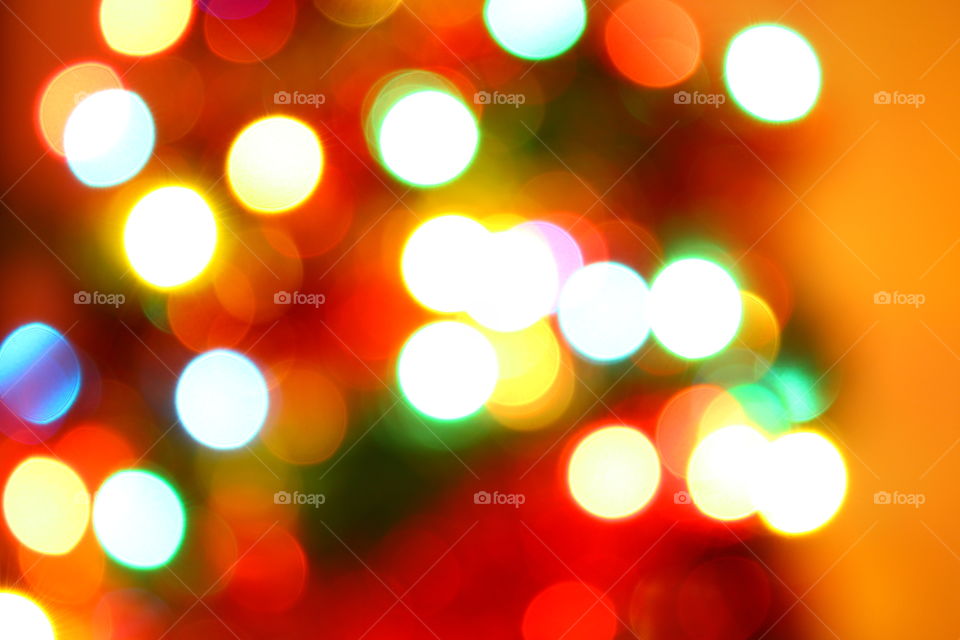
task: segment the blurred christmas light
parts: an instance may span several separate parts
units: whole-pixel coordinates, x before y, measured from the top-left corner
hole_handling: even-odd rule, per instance
[[[806,431],[800,431],[787,434],[769,443],[763,453],[752,493],[755,506],[767,524],[776,531],[788,534],[800,534],[812,532],[826,524],[839,509],[845,497],[847,486],[847,471],[843,458],[834,444],[819,434]]]
[[[101,0],[99,15],[100,27],[107,45],[116,52],[131,56],[146,56],[156,54],[167,49],[176,43],[184,34],[190,22],[193,12],[193,2],[189,0],[139,0],[135,3],[124,0]]]
[[[60,70],[44,87],[38,105],[37,119],[41,135],[50,149],[59,155],[64,155],[64,132],[68,118],[74,109],[84,98],[99,91],[111,89],[121,89],[123,85],[118,75],[110,66],[97,62],[84,62],[68,66]]]
[[[538,60],[556,57],[568,50],[579,40],[585,29],[587,20],[587,10],[583,0],[486,0],[484,7],[484,20],[493,39],[509,53],[525,59]]]
[[[393,103],[383,117],[376,134],[379,154],[384,166],[400,180],[419,187],[432,187],[451,181],[465,171],[476,155],[479,139],[479,131],[475,116],[460,99],[446,92],[435,90],[424,90],[408,94]]]
[[[83,482],[73,469],[61,462],[50,458],[32,457],[19,464],[8,479],[3,494],[3,512],[9,528],[20,542],[30,548],[41,553],[58,555],[68,553],[77,545],[86,530],[90,513],[90,496]]]
[[[272,116],[255,121],[238,134],[229,150],[226,171],[229,184],[234,194],[246,208],[262,213],[279,213],[299,206],[314,192],[321,177],[324,161],[321,144],[315,132],[301,121],[285,116]]]
[[[728,47],[724,62],[724,77],[730,94],[742,109],[759,119],[772,122],[786,122],[796,120],[806,115],[816,103],[821,88],[821,70],[817,56],[810,44],[800,35],[791,29],[778,25],[768,24],[749,27],[735,36]]]
[[[189,434],[201,444],[216,449],[233,449],[245,445],[258,434],[266,419],[269,407],[269,394],[266,382],[258,367],[246,357],[233,351],[218,349],[200,355],[193,359],[183,371],[176,386],[175,405],[179,419]]]
[[[730,275],[718,265],[703,259],[688,258],[673,262],[662,270],[651,285],[650,306],[650,320],[652,331],[659,342],[670,351],[683,358],[696,359],[708,357],[723,349],[736,335],[742,317],[742,304],[739,289]]]
[[[633,82],[644,86],[658,88],[679,84],[693,74],[699,64],[701,46],[699,34],[695,24],[683,8],[668,0],[628,0],[617,7],[608,19],[605,30],[605,44],[611,59],[618,70]]]
[[[755,511],[752,494],[759,464],[766,449],[767,441],[763,434],[748,426],[732,425],[715,430],[698,443],[690,458],[686,474],[687,483],[692,500],[699,510],[708,516],[720,520],[737,520],[750,515]]]
[[[459,322],[445,321],[426,325],[413,334],[402,348],[397,365],[397,374],[401,390],[411,405],[427,416],[441,420],[453,420],[463,418],[477,412],[490,397],[497,384],[499,369],[495,348],[478,330]]]
[[[128,567],[136,569],[153,569],[167,564],[178,551],[184,536],[186,520],[182,501],[176,492],[165,480],[150,472],[128,469],[111,475],[95,494],[93,508],[93,527],[99,542],[111,558]]]
[[[42,608],[27,597],[18,593],[10,591],[0,591],[0,620],[3,624],[3,631],[13,640],[54,640],[55,636],[53,625],[47,615]]]
[[[615,610],[606,595],[594,587],[579,581],[568,581],[553,584],[539,592],[530,602],[524,614],[521,629],[523,640],[613,640],[618,626]]]
[[[137,175],[146,164],[153,152],[155,140],[155,125],[149,108],[137,94],[123,89],[108,89],[91,94],[82,100],[71,112],[64,129],[64,151],[69,167],[77,179],[90,187],[108,187],[122,183]]]
[[[633,354],[645,341],[650,329],[649,291],[645,282],[635,271],[619,263],[603,262],[589,265],[572,274],[560,294],[557,313],[560,328],[565,338],[578,353],[597,361],[619,360]]]
[[[46,425],[62,417],[75,402],[81,386],[81,371],[79,361],[73,347],[59,331],[43,323],[34,322],[21,326],[8,335],[0,347],[0,398],[5,406],[21,419],[34,424]]]
[[[567,480],[570,492],[576,502],[588,512],[601,518],[616,519],[632,516],[646,506],[656,492],[659,485],[661,472],[657,451],[646,436],[636,429],[625,426],[612,426],[599,429],[589,434],[578,443],[570,459],[567,470]]]
[[[148,283],[161,288],[177,287],[191,281],[204,270],[212,258],[217,240],[217,226],[213,213],[205,200],[195,191],[187,187],[169,186],[151,191],[138,201],[127,218],[123,235],[125,252],[134,272]]]

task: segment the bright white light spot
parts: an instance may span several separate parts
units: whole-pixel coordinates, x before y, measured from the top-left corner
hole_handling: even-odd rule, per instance
[[[804,38],[790,29],[775,25],[761,25],[749,28],[735,36],[727,51],[725,61],[725,80],[732,97],[744,110],[760,119],[775,122],[784,122],[798,119],[807,114],[817,101],[821,85],[821,68],[815,52]]]
[[[232,449],[245,445],[258,434],[267,416],[269,405],[269,394],[265,379],[255,364],[241,354],[223,349],[217,349],[200,355],[190,362],[181,375],[176,388],[176,408],[182,423],[191,436],[204,445],[218,449]]]
[[[691,258],[673,262],[664,269],[653,282],[650,299],[652,332],[664,347],[679,356],[690,359],[704,358],[720,351],[733,339],[739,327],[742,314],[742,301],[739,289],[730,275],[718,265],[702,259]]]
[[[537,60],[555,57],[565,52],[579,40],[586,26],[587,10],[583,0],[487,0],[484,9],[484,16],[487,27],[492,36],[505,50],[518,57]]]
[[[767,441],[762,434],[750,427],[741,425],[732,425],[714,431],[697,444],[689,461],[686,478],[693,502],[704,514],[719,520],[735,520],[746,517],[755,511],[751,493],[759,464],[766,449]]]
[[[465,216],[457,215],[446,215],[429,220],[418,227],[410,237],[404,248],[401,263],[403,279],[412,296],[424,306],[439,312],[457,312],[465,309],[470,295],[475,290],[481,257],[490,233],[482,224]]]
[[[424,326],[410,337],[401,352],[398,364],[398,376],[401,389],[409,402],[425,415],[442,420],[453,420],[468,416],[480,409],[493,392],[498,380],[499,368],[495,348],[478,330],[459,322],[443,321]]]
[[[820,527],[830,520],[842,504],[846,492],[847,476],[845,463],[835,445],[820,435],[812,432],[794,432],[783,436],[772,442],[766,448],[753,491],[754,502],[763,519],[774,529],[784,533],[795,534],[810,532]]]
[[[378,133],[379,152],[385,167],[402,180],[416,186],[435,186],[452,180],[467,168],[475,156],[479,138],[477,123],[473,114],[462,101],[447,93],[434,90],[424,90],[407,95],[396,102],[389,110],[383,120]]]
[[[627,517],[636,513],[648,503],[658,488],[661,473],[659,460],[656,450],[647,437],[638,430],[624,426],[613,426],[600,429],[585,437],[577,446],[570,459],[567,476],[568,484],[572,495],[578,504],[590,513],[603,518],[614,519]]]
[[[212,258],[217,240],[217,227],[211,208],[200,195],[187,187],[163,187],[150,192],[135,205],[127,220],[124,231],[124,246],[129,261],[135,272],[148,283],[161,288],[175,287],[190,281],[202,272]]]
[[[528,327],[553,311],[559,287],[559,274],[553,251],[544,237],[532,227],[522,225],[509,230],[490,234],[485,244],[473,294],[468,298],[466,311],[479,324],[492,330],[504,332],[518,331]]]
[[[559,326],[566,339],[579,353],[594,360],[605,361],[621,359],[634,353],[644,342],[649,332],[649,293],[646,283],[635,271],[619,263],[603,262],[589,265],[577,271],[568,279],[561,292],[558,307]]]
[[[13,592],[5,591],[0,593],[0,623],[4,632],[4,637],[13,640],[54,640],[55,636],[52,624],[44,611],[29,598]]]
[[[91,187],[109,187],[125,182],[140,172],[151,156],[155,141],[155,129],[152,115],[147,106],[137,94],[121,89],[110,89],[94,93],[84,99],[71,112],[64,130],[64,151],[70,169],[79,180]]]

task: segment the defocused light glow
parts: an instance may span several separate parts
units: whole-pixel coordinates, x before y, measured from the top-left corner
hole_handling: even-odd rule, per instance
[[[286,116],[272,116],[255,121],[240,132],[230,148],[227,161],[227,176],[232,191],[245,207],[262,213],[277,213],[291,209],[303,203],[314,191],[321,177],[324,160],[321,144],[315,132],[303,122]]]
[[[786,366],[778,365],[771,370],[769,375],[765,381],[777,394],[785,408],[790,420],[795,423],[809,422],[820,415],[830,406],[831,400],[827,391],[825,381],[820,378],[814,378],[810,371],[798,366]]]
[[[652,285],[650,299],[652,332],[664,347],[680,357],[692,359],[708,357],[722,350],[736,335],[742,317],[742,301],[737,285],[729,274],[720,266],[703,259],[689,258],[672,262],[657,276]]]
[[[691,498],[700,511],[713,518],[726,521],[744,518],[755,511],[752,495],[756,474],[768,441],[761,433],[750,427],[741,425],[731,425],[713,432],[697,444],[689,461],[686,477]]]
[[[101,31],[109,47],[119,53],[132,56],[146,56],[158,53],[168,48],[177,42],[185,32],[192,16],[193,4],[192,0],[137,0],[133,2],[126,0],[101,0],[99,16]]]
[[[439,312],[455,312],[465,310],[470,295],[475,290],[481,258],[489,233],[483,225],[473,219],[460,215],[444,215],[424,222],[412,234],[405,245],[401,260],[401,271],[404,282],[411,295],[424,306]]]
[[[817,433],[801,431],[787,434],[768,444],[764,452],[752,495],[757,509],[768,525],[779,532],[790,534],[800,534],[814,531],[829,521],[839,509],[846,494],[847,472],[843,458],[835,445]]]
[[[605,45],[612,61],[621,73],[634,82],[643,86],[659,88],[678,84],[694,73],[700,61],[701,46],[699,34],[694,22],[684,9],[669,0],[628,0],[615,9],[608,20],[605,29]]]
[[[348,417],[346,403],[340,390],[329,378],[309,367],[297,367],[284,375],[277,388],[279,399],[276,415],[261,433],[261,440],[274,455],[293,464],[316,464],[330,457],[340,445],[345,435]]]
[[[348,27],[369,27],[387,19],[400,5],[402,0],[313,0],[313,4],[325,15],[333,21]]]
[[[95,494],[93,510],[93,525],[96,536],[104,550],[117,562],[135,569],[152,569],[168,563],[178,550],[185,532],[185,516],[181,499],[168,483],[156,475],[145,471],[130,470],[119,472],[109,477]]]
[[[537,60],[555,57],[570,49],[580,38],[586,26],[587,12],[584,0],[487,0],[484,7],[484,20],[491,35],[498,44],[511,54],[523,58]]]
[[[412,93],[396,101],[383,118],[377,133],[378,150],[385,167],[400,179],[415,186],[435,186],[451,181],[462,173],[471,163],[476,153],[479,139],[479,132],[475,116],[461,100],[446,92],[434,90],[425,90]]]
[[[634,353],[645,341],[650,329],[649,291],[645,282],[635,271],[619,263],[601,262],[588,265],[573,274],[562,289],[557,307],[559,326],[564,336],[577,352],[593,360],[606,361],[622,359]]]
[[[85,532],[89,520],[90,498],[82,479],[68,466],[51,458],[34,457],[26,460],[16,467],[8,480],[3,493],[3,513],[10,529],[20,542],[30,548],[41,553],[54,555],[65,554],[75,547]]]
[[[499,368],[499,378],[496,388],[489,401],[490,404],[513,407],[527,405],[537,401],[549,392],[558,376],[561,363],[561,355],[560,346],[549,324],[545,321],[540,321],[523,330],[509,333],[490,331],[485,333],[496,351]]]
[[[556,301],[559,281],[557,266],[551,249],[542,235],[532,228],[521,225],[504,231],[489,234],[482,246],[481,262],[472,294],[468,297],[466,311],[473,319],[486,328],[504,332],[518,331],[530,326],[551,312]]]
[[[107,65],[95,62],[85,62],[68,66],[57,73],[44,88],[38,105],[38,124],[44,140],[51,149],[60,156],[64,154],[63,140],[66,123],[74,108],[86,97],[99,91],[110,89],[120,89],[123,85],[117,73]]]
[[[720,395],[726,393],[721,387],[709,384],[700,384],[681,389],[669,398],[658,416],[656,434],[656,445],[664,466],[676,476],[684,477],[690,456],[696,444],[704,435],[701,431],[701,423],[708,409]]]
[[[35,424],[47,424],[62,417],[74,403],[79,392],[81,381],[81,371],[79,361],[71,345],[60,332],[45,324],[36,322],[21,326],[10,334],[0,346],[0,400],[22,420]]]
[[[520,224],[521,228],[534,230],[545,240],[551,251],[556,265],[560,290],[572,274],[582,268],[584,264],[582,253],[578,244],[569,232],[557,225],[549,222],[536,220]]]
[[[580,506],[593,515],[609,519],[625,518],[636,513],[648,503],[658,488],[661,473],[659,459],[655,448],[644,434],[634,428],[623,426],[612,426],[597,430],[585,437],[576,447],[569,462],[567,480],[572,496]]]
[[[124,227],[124,246],[128,260],[136,273],[146,282],[161,288],[175,287],[189,282],[204,270],[212,258],[217,240],[217,225],[212,211],[204,199],[192,189],[176,186],[158,188],[144,196],[131,211]]]
[[[258,434],[266,419],[269,406],[269,394],[266,382],[258,367],[246,357],[234,351],[219,349],[199,355],[186,366],[177,383],[175,403],[179,419],[189,434],[200,443],[215,449],[232,449],[245,445]]]
[[[767,433],[771,435],[778,435],[790,429],[790,416],[780,399],[775,393],[765,386],[755,383],[733,386],[728,392],[735,398],[754,424],[758,425]]]
[[[50,620],[42,608],[23,595],[9,591],[1,591],[0,596],[0,619],[6,636],[13,640],[54,640],[55,636],[53,627]]]
[[[773,122],[785,122],[798,119],[807,114],[817,101],[821,85],[821,70],[817,56],[810,44],[796,32],[783,26],[767,24],[750,27],[734,37],[727,51],[724,64],[724,75],[729,92],[739,106],[750,114],[762,120]]]
[[[64,151],[69,167],[78,180],[91,187],[108,187],[122,183],[137,175],[146,164],[153,152],[155,141],[155,128],[152,114],[147,106],[137,94],[123,89],[107,89],[92,94],[81,101],[71,112],[64,129]]]
[[[553,584],[539,592],[530,602],[524,614],[521,628],[523,640],[612,640],[616,634],[618,625],[614,607],[602,591],[581,581],[566,581]]]
[[[477,330],[460,322],[444,321],[430,324],[420,329],[409,338],[400,354],[397,372],[401,389],[410,404],[425,415],[442,420],[453,420],[468,416],[479,410],[492,394],[497,383],[499,368],[495,350],[488,340]]]

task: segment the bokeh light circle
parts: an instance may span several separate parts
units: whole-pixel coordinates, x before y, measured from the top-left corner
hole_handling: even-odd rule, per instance
[[[224,349],[217,349],[197,356],[186,367],[178,380],[175,397],[176,410],[181,422],[189,434],[200,443],[215,449],[232,449],[245,445],[258,434],[266,419],[269,407],[269,394],[264,377],[255,364],[246,357],[236,352]]]
[[[134,2],[127,0],[101,0],[99,15],[100,27],[106,42],[110,48],[119,53],[131,56],[149,56],[163,51],[177,42],[184,35],[193,13],[193,0],[138,0]]]
[[[543,235],[530,227],[521,225],[507,230],[489,234],[482,246],[481,260],[473,285],[473,293],[468,297],[466,311],[478,323],[487,328],[503,332],[519,331],[530,326],[553,311],[559,288],[559,274],[553,252]]]
[[[576,502],[589,513],[607,519],[619,519],[633,515],[646,506],[657,490],[661,477],[660,463],[655,447],[645,435],[636,429],[625,426],[610,426],[594,431],[578,443],[570,459],[567,472],[567,481],[571,494]]]
[[[468,107],[459,99],[444,91],[424,90],[411,93],[397,100],[389,109],[383,119],[376,136],[380,157],[385,167],[399,179],[412,185],[425,187],[441,185],[459,176],[471,163],[476,153],[479,140],[479,131],[476,119]]]
[[[401,273],[408,291],[421,305],[439,312],[455,312],[464,310],[467,306],[470,293],[474,290],[483,249],[490,233],[482,224],[468,217],[454,214],[433,218],[420,225],[411,235],[404,247],[401,259]]]
[[[97,62],[82,62],[67,67],[59,71],[44,87],[38,106],[38,123],[41,135],[51,150],[60,155],[64,155],[63,139],[66,123],[74,108],[86,97],[99,91],[110,89],[121,89],[123,85],[117,73],[107,65]]]
[[[15,592],[3,591],[0,594],[0,620],[3,626],[3,631],[13,640],[54,640],[55,636],[52,623],[42,608],[27,597]]]
[[[683,358],[696,359],[711,356],[724,348],[736,335],[742,316],[742,299],[736,283],[724,269],[712,262],[697,258],[688,258],[673,262],[663,269],[650,287],[651,327],[655,336],[666,349]]]
[[[612,604],[602,592],[594,587],[579,581],[566,581],[553,584],[539,592],[529,603],[523,617],[521,631],[523,640],[613,640],[617,629],[617,618]]]
[[[13,331],[0,346],[0,401],[22,420],[35,424],[48,424],[62,417],[74,403],[79,393],[81,382],[81,370],[79,361],[73,347],[59,331],[43,323],[33,322],[22,326]]]
[[[712,518],[726,521],[744,518],[755,511],[752,496],[758,466],[766,450],[767,440],[760,432],[748,426],[740,425],[731,425],[712,432],[697,444],[690,458],[686,475],[689,492],[693,502],[701,512]]]
[[[577,352],[593,360],[606,361],[622,359],[634,353],[645,341],[650,329],[649,313],[649,291],[645,282],[636,272],[622,264],[610,262],[592,263],[577,271],[569,278],[561,291],[557,309],[559,326],[564,336]]]
[[[495,41],[509,53],[522,58],[536,60],[556,57],[571,48],[580,38],[586,26],[587,10],[583,0],[487,0],[484,7],[484,19],[488,30]]]
[[[839,509],[845,497],[847,485],[847,470],[842,456],[834,444],[819,434],[805,431],[800,431],[784,435],[768,444],[759,468],[752,495],[756,507],[767,524],[777,531],[788,534],[800,534],[814,531],[829,521]]]
[[[21,543],[38,552],[53,555],[65,554],[76,546],[86,530],[90,512],[90,496],[82,480],[76,472],[64,463],[50,458],[34,457],[26,460],[16,467],[7,481],[3,495],[3,513],[10,529]]]
[[[153,473],[136,470],[126,470],[114,474],[105,481],[95,495],[93,509],[93,526],[97,539],[108,555],[121,564],[137,569],[152,569],[168,563],[177,552],[182,542],[186,526],[185,512],[180,497],[168,483]]]
[[[499,371],[496,351],[489,341],[477,330],[460,322],[443,321],[427,325],[413,334],[404,345],[399,358],[397,372],[402,393],[414,407],[425,415],[442,420],[453,420],[468,416],[479,410],[490,397],[496,387]]]
[[[149,192],[131,210],[124,228],[124,246],[127,257],[135,272],[148,283],[163,288],[175,287],[189,282],[204,270],[212,258],[217,243],[217,226],[213,213],[205,200],[192,189],[178,186],[168,186]]]
[[[658,88],[676,85],[688,78],[695,71],[700,60],[701,46],[699,34],[696,25],[684,9],[669,0],[628,0],[615,9],[608,20],[605,29],[605,42],[608,53],[617,70],[634,82],[644,86]]]
[[[107,89],[89,95],[74,108],[67,120],[64,130],[64,151],[69,167],[78,180],[91,187],[109,187],[125,182],[139,173],[153,153],[156,132],[153,117],[148,107],[137,94],[123,89]]]
[[[727,87],[735,102],[748,113],[762,120],[773,122],[787,122],[801,118],[809,112],[817,101],[821,86],[821,68],[816,54],[810,44],[801,35],[790,29],[779,25],[765,24],[751,27],[736,35],[731,42],[725,56],[724,75]]]
[[[232,191],[245,207],[261,213],[278,213],[297,207],[313,193],[321,177],[324,161],[322,146],[315,132],[303,122],[287,116],[272,116],[255,121],[240,132],[229,150],[227,162],[227,178]]]

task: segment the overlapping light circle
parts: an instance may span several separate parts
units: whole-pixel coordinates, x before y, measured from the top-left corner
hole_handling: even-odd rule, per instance
[[[186,518],[182,502],[174,489],[163,479],[153,473],[137,470],[128,470],[113,474],[103,483],[95,495],[93,507],[93,527],[98,540],[106,552],[117,562],[135,569],[152,569],[167,564],[180,548],[186,529]]]
[[[107,89],[89,95],[74,108],[66,122],[63,141],[65,154],[69,167],[78,180],[91,187],[109,187],[125,182],[139,173],[152,155],[156,137],[153,117],[149,109],[138,94],[122,89]]]
[[[711,356],[724,348],[736,335],[742,317],[742,300],[736,282],[724,269],[712,262],[697,258],[688,258],[673,262],[663,269],[652,284],[650,299],[650,322],[653,333],[663,346],[678,356],[689,359],[697,359]]]
[[[376,141],[380,157],[385,167],[399,179],[414,186],[423,187],[437,186],[451,181],[465,171],[476,155],[479,139],[479,131],[475,116],[462,100],[444,91],[428,89],[410,93],[397,100],[386,112],[376,133]]]
[[[597,361],[619,360],[633,354],[645,341],[650,329],[650,307],[648,286],[635,271],[619,263],[602,262],[591,264],[575,272],[565,284],[561,292],[557,309],[559,325],[566,339],[578,353]]]
[[[156,54],[169,48],[183,36],[191,19],[193,11],[193,2],[189,0],[139,0],[132,2],[125,0],[101,0],[99,15],[100,27],[106,42],[110,48],[119,53],[131,56],[146,56]]]
[[[767,441],[763,434],[750,427],[742,425],[731,425],[712,432],[697,444],[689,461],[686,474],[690,495],[694,504],[706,515],[719,520],[736,520],[751,515],[755,510],[753,495],[759,466],[766,451]]]
[[[59,331],[46,324],[34,322],[22,326],[13,331],[0,346],[0,398],[5,406],[25,422],[42,425],[48,424],[62,417],[75,402],[81,386],[81,370],[79,361],[73,347]]]
[[[497,43],[511,54],[525,59],[538,60],[556,57],[569,49],[579,40],[585,29],[587,20],[587,9],[583,0],[487,0],[484,6],[484,18],[488,30]]]
[[[810,44],[800,35],[787,27],[771,24],[751,26],[735,36],[729,45],[724,62],[724,78],[729,91],[736,103],[748,113],[762,120],[773,122],[786,122],[796,120],[806,115],[816,103],[821,88],[821,71],[818,58]]]
[[[479,331],[463,323],[452,321],[442,321],[426,325],[413,334],[404,345],[399,357],[397,373],[401,390],[412,406],[427,416],[441,420],[453,420],[463,418],[477,412],[490,397],[498,383],[499,367],[495,349]]]
[[[265,422],[269,408],[269,394],[264,377],[255,364],[246,357],[236,352],[224,349],[218,349],[199,355],[186,366],[177,383],[175,398],[176,409],[181,422],[189,434],[201,444],[216,449],[233,449],[245,445],[257,435]]]
[[[151,191],[138,201],[128,216],[124,229],[124,249],[134,271],[145,281],[160,288],[169,288],[183,285],[198,276],[206,268],[212,257],[217,243],[217,226],[213,213],[205,200],[195,191],[187,187],[169,186]]]
[[[646,506],[656,492],[659,485],[661,473],[658,455],[652,443],[642,432],[628,426],[611,426],[596,430],[578,443],[569,461],[567,472],[568,487],[575,501],[589,513],[605,519],[618,519],[631,516]]]
[[[279,213],[298,207],[314,192],[321,177],[324,161],[322,146],[316,134],[309,126],[298,120],[287,116],[271,116],[256,121],[241,131],[234,141],[228,153],[226,172],[230,188],[244,206],[254,211],[264,213]]]

